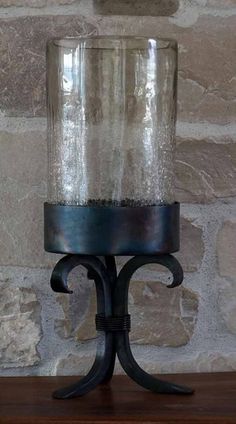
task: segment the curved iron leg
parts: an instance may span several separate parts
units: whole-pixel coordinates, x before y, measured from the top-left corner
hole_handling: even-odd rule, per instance
[[[110,280],[111,286],[111,288],[112,308],[113,309],[113,294],[117,280],[117,275],[116,262],[114,257],[112,256],[106,256],[105,259],[105,265],[106,265]],[[111,379],[113,375],[114,371],[116,356],[116,350],[115,337],[113,333],[112,335],[112,349],[110,365],[106,375],[102,382],[104,384],[108,383]],[[113,310],[112,309],[112,315],[113,314]]]
[[[128,314],[128,292],[130,279],[135,271],[142,266],[149,263],[158,263],[167,267],[173,273],[173,283],[168,287],[174,287],[182,283],[183,277],[182,268],[176,259],[170,255],[161,255],[159,256],[137,256],[128,261],[119,274],[114,295],[114,313],[116,316],[120,316]],[[159,393],[180,394],[192,394],[193,390],[190,388],[159,380],[145,372],[136,362],[131,351],[128,331],[120,331],[116,333],[116,344],[117,354],[121,364],[126,373],[135,381],[140,385],[151,391]]]
[[[98,258],[90,256],[80,255],[67,255],[58,262],[53,271],[51,279],[51,286],[54,291],[67,293],[71,293],[67,285],[67,278],[70,271],[75,267],[79,265],[84,266],[93,277],[95,281],[97,296],[98,313],[102,314],[106,317],[112,316],[111,294],[110,283],[106,268]],[[78,382],[69,386],[58,390],[53,393],[53,397],[59,399],[66,399],[84,395],[85,394],[93,389],[104,380],[110,371],[111,364],[113,359],[113,334],[107,331],[104,335],[104,344],[98,343],[96,357],[93,365],[89,373]]]

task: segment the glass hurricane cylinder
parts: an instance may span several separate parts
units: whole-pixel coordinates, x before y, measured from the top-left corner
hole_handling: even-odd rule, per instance
[[[177,45],[173,40],[139,37],[99,37],[57,39],[49,40],[47,47],[47,75],[49,182],[48,187],[48,202],[54,204],[88,206],[97,205],[136,206],[170,204],[174,203],[174,161],[176,100]]]

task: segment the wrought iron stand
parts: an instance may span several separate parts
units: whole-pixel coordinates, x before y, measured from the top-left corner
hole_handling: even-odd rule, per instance
[[[97,300],[96,330],[104,333],[103,343],[98,343],[95,361],[89,373],[78,382],[68,387],[60,389],[53,393],[54,398],[65,399],[84,395],[100,384],[108,382],[113,374],[116,355],[126,373],[141,386],[156,393],[183,394],[193,394],[193,389],[157,379],[147,373],[139,367],[132,354],[129,341],[130,319],[128,312],[128,296],[129,284],[133,274],[136,270],[146,264],[155,263],[165,266],[173,274],[173,282],[168,287],[173,288],[181,284],[183,280],[183,272],[180,263],[169,252],[178,250],[179,238],[179,204],[139,208],[118,208],[112,207],[98,208],[65,206],[45,204],[45,250],[53,252],[71,252],[59,261],[53,271],[51,279],[51,286],[54,291],[64,293],[72,293],[69,289],[67,283],[68,276],[72,269],[79,265],[84,266],[88,272],[88,278],[94,280],[96,288]],[[118,276],[116,271],[115,254],[136,255],[124,265]],[[96,228],[95,233],[90,233],[94,224]],[[93,253],[85,255],[88,251]],[[149,254],[154,251],[155,255]]]

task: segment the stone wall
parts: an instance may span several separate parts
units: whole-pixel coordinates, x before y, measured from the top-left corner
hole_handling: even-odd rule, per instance
[[[133,329],[131,336],[135,356],[145,369],[155,372],[219,371],[236,370],[236,102],[236,51],[235,46],[236,0],[7,0],[0,0],[0,228],[0,375],[45,375],[79,373],[84,374],[92,361],[96,346],[93,318],[95,307],[94,288],[86,279],[86,271],[78,270],[71,275],[70,281],[74,289],[74,296],[56,295],[49,288],[50,273],[57,256],[46,254],[43,249],[43,204],[46,194],[45,41],[52,36],[99,34],[151,35],[176,38],[179,43],[179,100],[177,133],[176,196],[182,203],[182,236],[180,257],[185,270],[184,286],[169,292],[164,286],[168,280],[168,273],[152,265],[146,266],[135,274],[130,293],[130,307]]]

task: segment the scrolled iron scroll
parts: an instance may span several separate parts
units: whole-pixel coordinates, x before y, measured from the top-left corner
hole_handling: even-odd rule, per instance
[[[97,314],[98,330],[104,332],[104,339],[103,343],[98,343],[96,357],[93,365],[89,373],[78,382],[68,387],[56,391],[53,395],[56,398],[63,399],[81,396],[92,390],[99,384],[109,381],[113,373],[116,355],[116,352],[123,368],[132,379],[145,388],[157,393],[188,394],[194,393],[192,389],[160,380],[150,375],[140,368],[133,356],[130,346],[129,335],[128,294],[130,280],[136,270],[146,264],[155,263],[163,265],[170,270],[173,276],[173,282],[167,287],[172,288],[181,284],[183,279],[183,269],[175,257],[169,255],[145,256],[136,256],[129,260],[124,266],[117,277],[115,258],[112,256],[107,256],[101,259],[95,256],[81,255],[68,255],[60,260],[54,268],[51,279],[51,286],[54,291],[69,294],[73,292],[68,288],[67,278],[70,272],[80,264],[88,270],[88,278],[95,280],[97,296],[97,305],[98,309]]]
[[[108,317],[112,315],[111,290],[111,282],[110,282],[106,267],[101,260],[94,256],[78,255],[67,255],[58,262],[53,271],[51,279],[51,286],[54,291],[69,294],[73,292],[68,287],[67,281],[69,273],[76,267],[80,265],[86,268],[94,280],[96,287],[98,313]],[[72,385],[58,390],[53,393],[53,397],[59,399],[66,399],[84,395],[93,389],[99,384],[106,380],[111,373],[111,365],[113,358],[113,337],[112,333],[104,333],[104,343],[98,343],[95,361],[89,373],[79,381]]]
[[[183,280],[183,273],[182,268],[177,259],[170,255],[159,255],[157,256],[137,256],[129,260],[122,269],[119,274],[114,295],[114,314],[117,316],[123,316],[128,314],[128,293],[130,281],[135,271],[146,264],[154,263],[163,265],[170,270],[173,276],[173,282],[167,287],[172,288],[181,284]],[[128,331],[124,331],[115,333],[117,354],[120,362],[127,375],[140,385],[147,389],[157,393],[180,394],[192,394],[193,390],[187,387],[181,386],[168,382],[160,380],[145,372],[137,363],[131,351]]]

